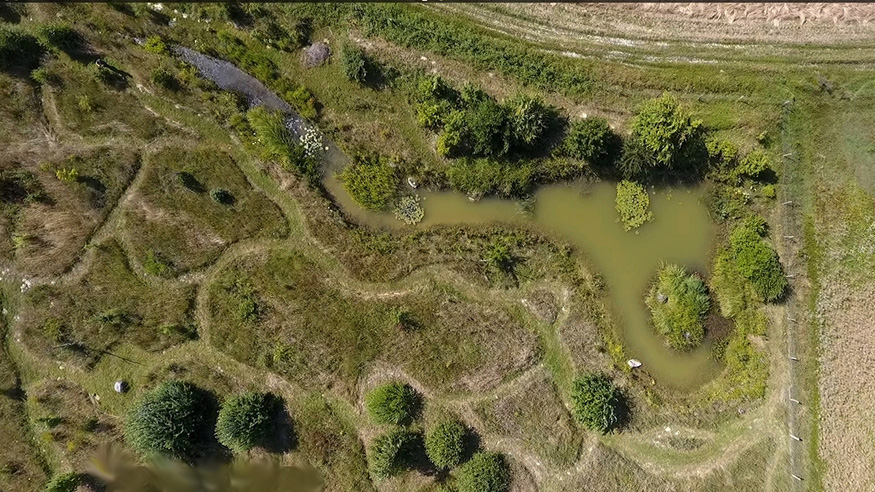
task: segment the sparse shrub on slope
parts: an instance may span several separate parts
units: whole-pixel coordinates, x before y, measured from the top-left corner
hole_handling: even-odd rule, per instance
[[[208,419],[207,411],[209,406],[202,392],[190,383],[173,380],[166,382],[147,394],[138,402],[129,416],[125,430],[128,441],[135,450],[146,456],[162,455],[167,457],[186,460],[194,457],[201,442]]]
[[[588,429],[606,433],[620,422],[618,413],[620,402],[620,393],[607,376],[597,373],[589,373],[574,380],[571,395],[574,417]]]
[[[652,320],[657,332],[664,337],[670,346],[679,350],[688,350],[699,346],[704,336],[704,319],[710,307],[710,299],[704,282],[695,274],[688,274],[683,267],[669,263],[661,267],[645,301],[651,312]]]
[[[456,481],[456,485],[459,492],[503,492],[508,490],[510,485],[510,469],[503,456],[496,453],[478,452],[463,466],[459,470]]]
[[[219,413],[216,428],[216,436],[220,443],[233,450],[240,452],[246,451],[262,443],[269,433],[272,425],[272,418],[271,413],[275,402],[272,396],[266,393],[248,392],[231,398],[224,402]]]
[[[413,388],[408,385],[397,382],[385,384],[374,389],[366,396],[365,401],[368,412],[373,420],[378,423],[389,424],[403,424],[413,419],[419,407],[419,396]]]
[[[458,465],[461,461],[464,450],[465,442],[467,431],[461,423],[455,420],[445,420],[435,425],[427,434],[425,440],[425,447],[426,453],[433,464],[440,468],[452,468]]]

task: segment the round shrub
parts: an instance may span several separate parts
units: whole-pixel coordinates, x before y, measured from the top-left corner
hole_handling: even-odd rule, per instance
[[[519,94],[506,101],[505,105],[508,109],[508,121],[512,140],[515,146],[521,149],[530,149],[544,138],[552,117],[551,111],[540,98],[523,94]]]
[[[127,439],[135,450],[146,456],[161,455],[178,459],[188,459],[193,457],[199,444],[199,440],[204,437],[204,430],[208,420],[208,411],[209,407],[202,391],[190,383],[172,380],[164,383],[154,390],[146,394],[129,415],[125,430]]]
[[[687,350],[697,347],[704,337],[704,319],[710,307],[710,299],[705,284],[699,276],[687,273],[683,267],[671,263],[661,267],[645,301],[651,312],[652,320],[657,332],[664,337],[671,347],[680,350]]]
[[[617,138],[606,119],[595,117],[573,122],[564,140],[561,148],[564,155],[596,164],[604,164],[609,160]]]
[[[210,197],[216,202],[220,204],[227,205],[233,204],[235,200],[233,196],[230,191],[222,188],[217,188],[210,191]]]
[[[788,285],[779,257],[771,245],[762,238],[766,231],[765,223],[761,218],[747,220],[735,228],[730,235],[730,253],[739,274],[749,280],[758,299],[770,302],[780,298],[784,293]]]
[[[401,424],[412,420],[419,406],[419,396],[413,388],[406,384],[395,382],[377,387],[366,396],[366,407],[372,419],[378,423],[391,424]]]
[[[456,482],[458,492],[503,492],[509,489],[510,481],[510,470],[503,456],[495,453],[478,452],[459,471]]]
[[[377,437],[373,442],[369,451],[370,469],[373,476],[379,479],[384,479],[398,474],[410,463],[412,451],[419,436],[405,429],[399,428]]]
[[[669,170],[680,166],[683,153],[689,145],[700,135],[702,121],[694,120],[689,112],[681,108],[677,100],[665,92],[661,97],[645,102],[632,122],[632,133],[634,138],[642,143],[644,147],[651,153],[656,165]]]
[[[341,51],[341,65],[344,75],[350,80],[362,84],[367,80],[368,74],[369,61],[363,50],[352,44],[346,44]]]
[[[595,373],[590,373],[574,380],[571,395],[573,412],[578,421],[582,423],[587,429],[606,432],[616,425],[620,421],[617,414],[620,401],[619,391],[606,375]]]
[[[233,450],[240,452],[246,451],[261,443],[267,437],[272,425],[271,413],[274,401],[271,395],[263,393],[249,392],[234,397],[224,402],[219,413],[216,428],[216,436],[220,443]]]
[[[440,468],[451,468],[457,466],[461,461],[464,450],[465,440],[467,434],[467,430],[460,422],[453,420],[447,420],[439,423],[427,433],[425,440],[425,447],[426,453],[433,464]]]

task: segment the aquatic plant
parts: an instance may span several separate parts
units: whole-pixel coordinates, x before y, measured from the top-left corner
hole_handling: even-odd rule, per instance
[[[397,203],[394,211],[396,218],[410,225],[414,225],[420,222],[424,217],[424,211],[420,203],[420,199],[418,195],[403,195]]]

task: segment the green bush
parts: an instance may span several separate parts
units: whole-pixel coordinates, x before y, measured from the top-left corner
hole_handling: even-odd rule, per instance
[[[150,74],[150,80],[154,85],[171,90],[175,90],[179,88],[178,80],[175,77],[170,71],[164,68],[156,68]]]
[[[617,184],[616,209],[620,215],[620,219],[623,224],[625,230],[630,230],[638,227],[653,219],[653,213],[648,210],[650,202],[648,194],[643,186],[635,182],[624,180]]]
[[[230,398],[224,402],[219,413],[216,428],[216,436],[219,442],[225,446],[238,452],[244,452],[262,443],[269,433],[273,424],[271,415],[275,401],[271,394],[253,392],[249,392]]]
[[[74,492],[83,483],[83,477],[80,473],[72,472],[54,476],[46,486],[45,492]]]
[[[304,86],[299,86],[298,88],[287,93],[287,97],[296,108],[299,114],[304,118],[312,120],[318,116],[317,101],[314,95]]]
[[[366,82],[369,70],[369,61],[366,55],[362,49],[350,43],[343,45],[340,59],[342,71],[348,80],[362,84]]]
[[[737,272],[751,283],[754,292],[759,300],[770,302],[780,298],[784,293],[788,284],[778,256],[773,247],[762,238],[765,233],[765,222],[760,218],[752,218],[745,221],[734,228],[729,239],[729,251]]]
[[[40,42],[47,48],[52,48],[69,53],[74,52],[82,47],[82,37],[74,28],[67,24],[63,23],[50,23],[41,25],[36,30],[36,35]]]
[[[459,159],[452,162],[446,172],[447,178],[451,186],[455,189],[471,196],[480,196],[491,193],[507,197],[517,197],[524,196],[529,193],[537,181],[539,176],[532,161],[502,162],[486,159]]]
[[[411,421],[415,416],[419,408],[420,398],[416,391],[410,385],[394,382],[379,386],[371,391],[365,398],[366,407],[370,416],[375,422],[383,424],[401,424]]]
[[[522,94],[518,94],[506,101],[504,105],[507,109],[510,135],[510,139],[515,147],[522,149],[529,149],[543,140],[550,125],[552,116],[551,111],[540,98]]]
[[[640,142],[653,158],[652,164],[662,169],[669,170],[680,168],[688,149],[700,136],[702,129],[700,120],[694,120],[689,112],[681,108],[677,100],[665,92],[661,97],[645,102],[632,122],[632,138]]]
[[[606,375],[595,373],[590,373],[573,380],[571,396],[573,414],[587,429],[603,432],[607,432],[619,423],[619,417],[618,413],[620,402],[620,392]]]
[[[386,159],[373,156],[359,156],[353,164],[347,167],[337,176],[355,202],[366,209],[383,210],[390,204],[397,193],[397,180],[395,170]]]
[[[623,141],[621,153],[618,165],[618,169],[622,177],[629,180],[641,180],[647,178],[654,164],[654,160],[652,154],[640,140],[632,136]]]
[[[563,155],[588,162],[588,163],[600,165],[607,163],[611,158],[618,138],[609,125],[606,119],[595,117],[572,122],[569,130],[562,143],[560,150]]]
[[[466,428],[459,422],[455,420],[448,420],[437,423],[427,434],[425,440],[425,446],[426,454],[433,464],[440,468],[452,468],[458,465],[462,460],[467,432]]]
[[[508,111],[492,99],[487,99],[478,103],[467,111],[464,117],[466,123],[462,141],[469,146],[471,155],[487,157],[491,156],[498,157],[502,156],[508,152],[512,142],[512,138],[508,131]]]
[[[465,465],[460,468],[457,476],[456,485],[459,492],[503,492],[509,489],[510,483],[510,470],[503,456],[497,453],[477,452]]]
[[[29,71],[35,69],[39,64],[40,58],[43,53],[43,48],[35,37],[16,27],[0,26],[0,68],[6,69],[15,68],[22,68]]]
[[[411,461],[411,456],[419,436],[412,432],[405,429],[397,428],[377,437],[373,442],[369,450],[370,472],[378,479],[385,479],[398,474],[406,468]]]
[[[755,180],[759,179],[772,170],[772,160],[770,155],[761,150],[755,150],[744,157],[739,164],[736,171],[738,176],[749,178]]]
[[[161,55],[165,55],[169,54],[169,50],[165,42],[160,36],[154,35],[146,39],[142,47],[148,52]]]
[[[651,312],[652,320],[657,332],[664,337],[670,346],[679,350],[688,350],[699,346],[704,337],[704,319],[710,307],[710,299],[704,282],[695,274],[688,274],[683,267],[671,263],[661,267],[645,301]]]
[[[164,383],[144,396],[134,407],[127,420],[125,434],[128,441],[135,450],[146,456],[162,455],[167,457],[186,460],[194,457],[203,438],[208,420],[209,406],[201,390],[189,383],[173,380]]]

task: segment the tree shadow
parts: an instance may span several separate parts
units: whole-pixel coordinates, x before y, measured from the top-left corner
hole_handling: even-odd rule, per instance
[[[288,412],[287,407],[283,398],[272,394],[271,395],[273,410],[272,416],[274,424],[273,431],[261,445],[266,450],[272,453],[284,453],[292,450],[296,448],[298,444],[298,440],[297,435],[294,429],[293,420]]]
[[[18,24],[21,20],[21,14],[7,4],[5,3],[0,3],[0,20],[7,23]]]

